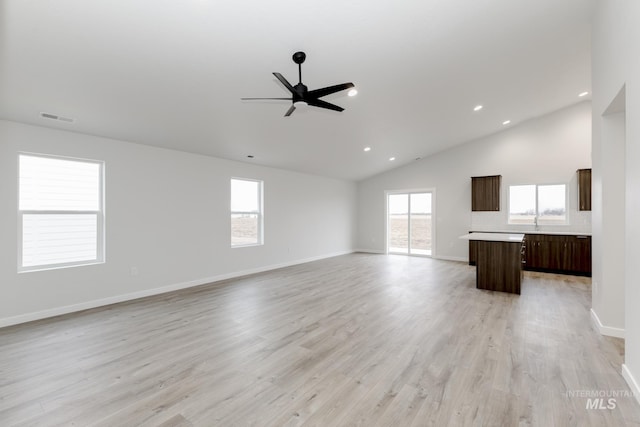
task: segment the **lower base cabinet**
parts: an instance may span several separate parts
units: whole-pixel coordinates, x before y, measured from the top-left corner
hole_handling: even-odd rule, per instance
[[[583,235],[559,235],[537,234],[525,234],[523,268],[526,270],[590,276],[592,271],[591,236]],[[469,241],[469,265],[477,265],[477,242]]]
[[[527,234],[525,237],[525,257],[524,269],[529,270],[573,274],[591,276],[591,237],[580,235],[557,235]]]
[[[521,257],[522,243],[518,242],[484,241],[476,241],[477,255],[476,280],[476,288],[481,289],[511,293],[517,294],[521,293],[522,266]]]

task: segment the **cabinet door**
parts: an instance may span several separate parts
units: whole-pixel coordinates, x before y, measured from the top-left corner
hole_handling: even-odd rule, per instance
[[[545,241],[544,236],[538,235],[526,235],[525,240],[526,247],[525,252],[525,268],[530,269],[536,269],[545,268],[549,261],[549,247],[548,242]]]
[[[560,248],[560,252],[561,256],[558,270],[570,272],[574,270],[576,262],[575,259],[575,253],[576,251],[574,237],[568,237],[560,239],[559,240],[558,244]]]
[[[526,235],[525,240],[525,247],[526,245],[525,254],[525,268],[539,268],[538,252],[539,242],[534,236]]]
[[[551,270],[558,270],[561,262],[561,251],[560,246],[557,242],[550,239],[546,239],[541,242],[540,246],[541,262],[543,268]]]
[[[590,275],[592,270],[591,249],[591,236],[576,236],[573,245],[573,263],[571,271]]]
[[[578,173],[579,203],[579,211],[591,211],[591,169],[580,169],[576,172]]]
[[[500,191],[501,175],[495,176],[472,177],[472,211],[500,211]]]

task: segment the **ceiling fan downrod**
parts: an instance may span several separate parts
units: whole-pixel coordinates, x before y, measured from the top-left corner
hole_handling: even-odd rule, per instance
[[[304,52],[300,51],[293,54],[292,58],[294,62],[294,63],[298,64],[299,72],[299,81],[300,85],[302,83],[301,74],[301,64],[304,63],[304,62],[306,58],[306,54]]]

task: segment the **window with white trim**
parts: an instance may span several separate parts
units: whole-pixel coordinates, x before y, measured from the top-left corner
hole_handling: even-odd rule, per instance
[[[567,192],[565,184],[538,185],[530,184],[532,185],[513,185],[509,187],[509,213],[508,224],[549,225],[563,225],[568,223],[567,210]]]
[[[263,245],[263,182],[256,180],[231,178],[231,246],[236,247],[258,245]]]
[[[104,261],[104,214],[103,191],[103,163],[98,161],[82,160],[42,155],[20,154],[19,159],[19,261],[18,270],[22,272],[99,263]]]

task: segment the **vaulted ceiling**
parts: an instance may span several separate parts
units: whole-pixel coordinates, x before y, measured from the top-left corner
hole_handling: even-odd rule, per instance
[[[590,90],[590,24],[593,0],[269,0],[180,0],[3,0],[0,4],[0,118],[343,179],[358,180],[491,133],[578,102],[578,93]],[[241,97],[285,97],[289,94],[271,73],[280,71],[291,83],[297,83],[297,68],[290,56],[301,49],[308,55],[302,69],[304,83],[311,89],[352,81],[360,92],[353,98],[342,92],[323,98],[346,109],[342,113],[309,107],[284,118],[289,101],[240,101]],[[41,112],[72,118],[72,123],[42,118]],[[475,105],[485,106],[475,113]]]

